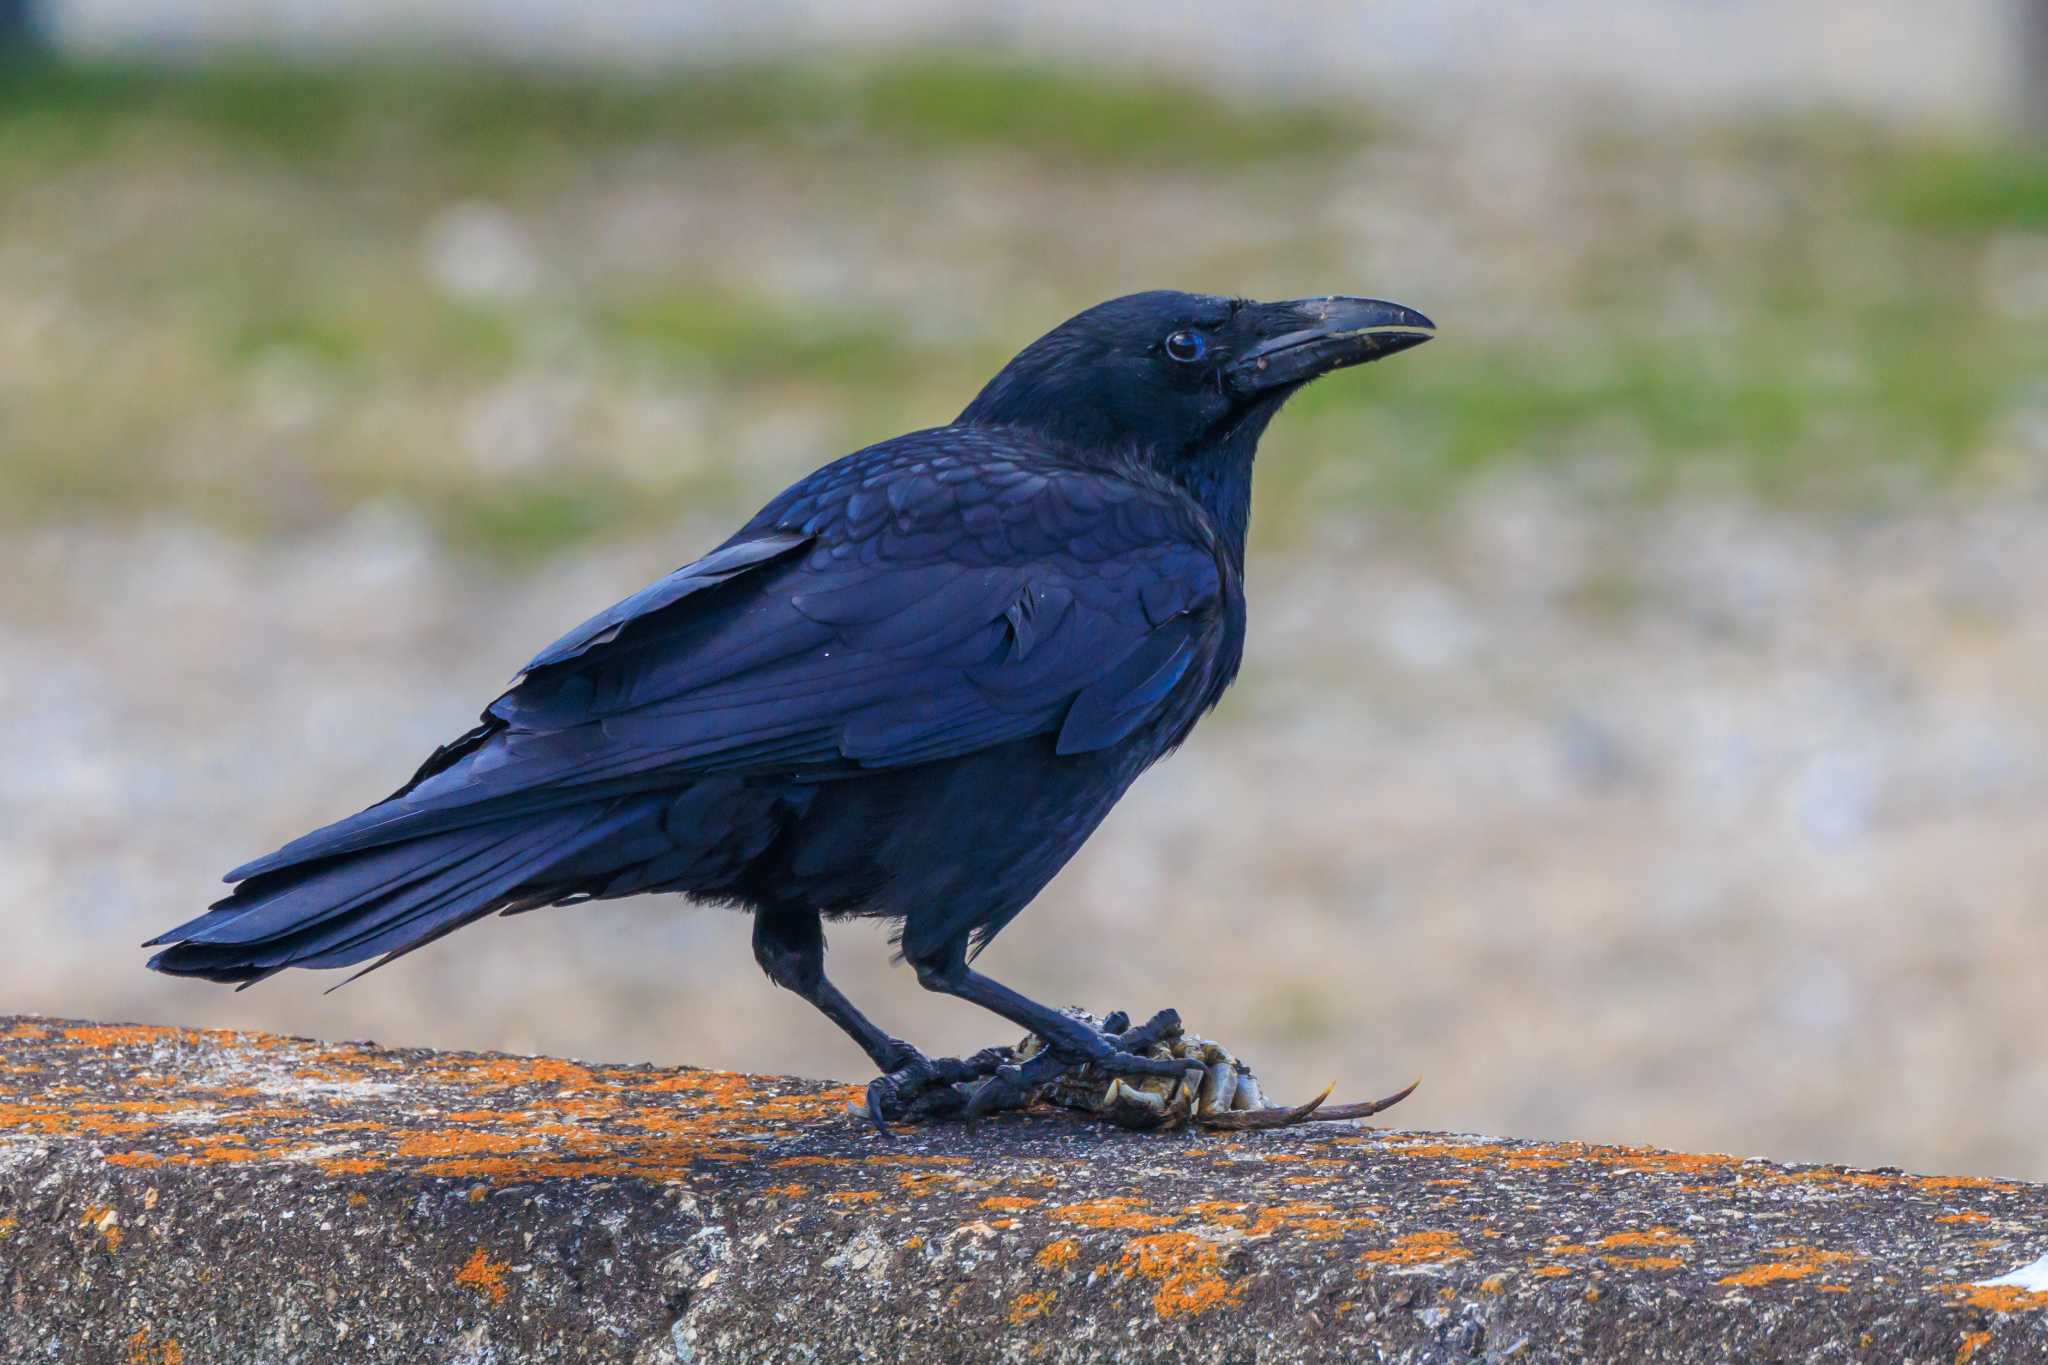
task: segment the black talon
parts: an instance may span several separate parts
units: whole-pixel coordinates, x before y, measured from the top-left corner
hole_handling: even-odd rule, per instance
[[[893,1087],[889,1086],[887,1077],[878,1077],[867,1086],[864,1098],[865,1116],[879,1135],[886,1139],[893,1137],[884,1118],[885,1111],[894,1098]]]
[[[972,1092],[961,1115],[963,1121],[971,1126],[998,1109],[1023,1107],[1037,1090],[1037,1084],[1026,1079],[1031,1067],[1028,1063],[1024,1066],[1006,1065],[1000,1067]]]
[[[902,1064],[871,1081],[864,1096],[869,1121],[883,1136],[891,1136],[887,1124],[892,1121],[940,1120],[958,1116],[969,1101],[963,1084],[991,1075],[1014,1060],[1014,1051],[1006,1046],[990,1047],[965,1058],[928,1058],[906,1046]]]
[[[1122,1051],[1133,1053],[1140,1053],[1170,1038],[1181,1036],[1184,1031],[1177,1011],[1169,1008],[1160,1011],[1138,1029],[1109,1029],[1106,1024],[1104,1031],[1121,1035],[1116,1040]],[[1118,1017],[1128,1019],[1119,1012]]]

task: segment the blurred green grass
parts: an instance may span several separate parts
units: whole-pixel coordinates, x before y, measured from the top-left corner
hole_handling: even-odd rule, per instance
[[[1283,422],[1287,454],[1261,475],[1262,534],[1388,498],[1426,507],[1504,463],[1603,461],[1608,476],[1652,496],[1709,467],[1774,496],[1838,498],[1895,482],[1970,479],[2048,375],[2047,282],[2004,277],[2048,228],[2048,157],[2028,148],[1933,142],[1840,119],[1646,131],[1560,124],[1557,171],[1539,207],[1498,203],[1486,177],[1459,173],[1473,137],[1352,105],[1245,106],[1193,87],[930,54],[852,69],[748,66],[616,77],[388,64],[312,72],[251,63],[196,69],[21,65],[0,73],[0,520],[175,515],[254,535],[294,534],[374,502],[411,508],[451,543],[522,555],[747,504],[836,452],[951,415],[1017,344],[1094,297],[1162,284],[1256,293],[1373,286],[1436,312],[1446,338],[1384,374],[1312,388]],[[1427,297],[1403,284],[1426,263]]]
[[[97,153],[148,127],[175,125],[191,133],[294,159],[344,156],[382,144],[395,133],[465,176],[516,173],[529,161],[653,139],[732,140],[811,146],[878,138],[928,150],[989,146],[1121,164],[1225,166],[1329,150],[1358,134],[1362,111],[1321,107],[1244,109],[1194,86],[1142,81],[1109,81],[1052,67],[931,55],[878,66],[740,65],[675,72],[590,74],[506,66],[437,70],[424,64],[300,69],[249,61],[194,70],[126,65],[29,65],[0,72],[0,118],[6,119],[12,162],[60,160]]]

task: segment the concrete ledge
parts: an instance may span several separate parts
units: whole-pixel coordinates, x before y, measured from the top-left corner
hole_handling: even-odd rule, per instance
[[[880,1140],[845,1117],[849,1088],[781,1078],[323,1043],[265,1035],[0,1017],[0,1352],[6,1359],[188,1365],[225,1361],[1253,1361],[1326,1359],[1992,1361],[2048,1358],[2048,1274],[1989,1285],[2048,1253],[2048,1189],[2003,1181],[1810,1167],[1620,1147],[1505,1141],[1338,1126],[1240,1135],[1131,1135],[1050,1113]]]

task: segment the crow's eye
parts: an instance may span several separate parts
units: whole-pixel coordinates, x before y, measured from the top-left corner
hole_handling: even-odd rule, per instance
[[[1201,359],[1208,349],[1207,338],[1198,332],[1182,329],[1171,334],[1164,340],[1164,350],[1171,359],[1180,362],[1191,362]]]

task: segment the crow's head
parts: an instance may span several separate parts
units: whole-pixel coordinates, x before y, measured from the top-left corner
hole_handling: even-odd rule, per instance
[[[1112,300],[1081,313],[1025,348],[985,387],[959,418],[962,423],[1008,425],[1037,430],[1075,449],[1142,458],[1201,493],[1236,464],[1247,468],[1260,433],[1287,396],[1323,374],[1414,347],[1434,335],[1434,324],[1414,310],[1385,301],[1337,296],[1267,303],[1157,290]]]

